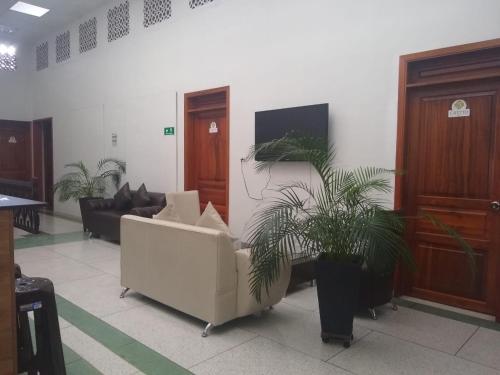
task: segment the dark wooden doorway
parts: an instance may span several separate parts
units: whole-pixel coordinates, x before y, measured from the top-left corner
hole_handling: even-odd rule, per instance
[[[30,181],[31,177],[31,171],[32,167],[31,160],[31,123],[22,121],[0,120],[0,178],[14,180]]]
[[[50,118],[33,121],[33,159],[34,165],[33,172],[33,176],[36,186],[36,199],[47,202],[46,210],[53,211],[54,199],[53,186],[54,182],[53,169],[53,138],[52,119]]]
[[[227,222],[229,213],[229,87],[223,87],[214,89],[185,94],[185,123],[184,127],[185,157],[184,173],[185,177],[185,190],[199,190],[201,209],[202,212],[210,200],[223,219]]]
[[[407,238],[417,263],[417,272],[413,274],[405,273],[400,278],[397,292],[450,305],[493,315],[500,321],[500,211],[495,202],[500,201],[500,40],[485,42],[410,55],[401,57],[397,168],[407,172],[396,181],[396,208],[402,208],[406,216],[415,217],[422,212],[428,212],[459,232],[475,250],[476,270],[472,273],[465,254],[450,237],[420,219],[409,220]]]

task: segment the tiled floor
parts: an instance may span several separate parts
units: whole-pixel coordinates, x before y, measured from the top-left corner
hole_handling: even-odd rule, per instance
[[[290,295],[272,310],[266,311],[259,317],[252,316],[237,320],[215,329],[207,339],[200,336],[204,323],[132,292],[124,299],[120,299],[119,262],[120,250],[118,245],[81,236],[79,224],[56,218],[52,220],[54,237],[39,240],[43,246],[37,246],[35,238],[27,240],[20,234],[15,256],[24,273],[34,276],[43,276],[54,280],[59,306],[59,313],[69,321],[61,321],[63,342],[84,360],[77,369],[68,368],[69,373],[92,373],[96,370],[104,374],[167,374],[171,373],[220,374],[450,374],[500,374],[500,331],[404,307],[395,312],[388,306],[380,308],[378,321],[374,321],[364,316],[355,319],[355,342],[349,350],[336,343],[323,344],[320,338],[320,325],[315,288],[307,286]],[[169,359],[189,371],[172,365]]]

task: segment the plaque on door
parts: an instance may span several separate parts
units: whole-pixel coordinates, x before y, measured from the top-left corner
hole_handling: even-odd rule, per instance
[[[211,123],[209,127],[209,133],[212,134],[218,133],[218,129],[217,124],[216,122],[211,122]]]
[[[457,100],[455,100],[452,104],[451,110],[448,111],[448,118],[465,117],[469,117],[470,115],[470,109],[467,108],[467,104],[465,100],[461,99]]]

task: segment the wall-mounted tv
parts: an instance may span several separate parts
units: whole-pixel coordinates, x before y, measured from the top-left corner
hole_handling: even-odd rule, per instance
[[[285,136],[294,137],[311,137],[325,140],[325,148],[328,147],[328,128],[329,104],[312,105],[275,110],[255,112],[255,145],[279,139]],[[265,161],[271,158],[263,152],[258,152],[254,160],[261,161]],[[301,161],[294,158],[293,161]]]

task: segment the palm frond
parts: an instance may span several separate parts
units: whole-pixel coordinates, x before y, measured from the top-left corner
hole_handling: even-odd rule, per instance
[[[122,175],[126,173],[126,162],[120,160],[115,158],[106,158],[99,161],[97,168],[97,172],[101,177],[106,178],[110,177],[114,186],[118,189],[121,182]]]
[[[126,163],[117,159],[111,158],[99,160],[97,167],[97,175],[91,175],[90,171],[82,161],[66,164],[65,167],[76,169],[76,171],[69,172],[61,176],[57,183],[54,186],[54,192],[59,192],[59,201],[65,201],[72,199],[76,201],[80,198],[85,197],[102,197],[106,190],[107,180],[111,180],[112,184],[118,189],[122,176],[126,171]]]
[[[326,177],[330,171],[335,153],[333,147],[328,145],[325,140],[309,137],[300,137],[294,138],[288,137],[284,137],[280,139],[252,146],[246,159],[247,161],[261,154],[266,154],[266,161],[258,161],[255,166],[256,172],[261,172],[266,170],[272,165],[280,161],[289,160],[297,160],[309,162],[315,169],[322,179]]]
[[[346,261],[354,256],[363,258],[368,267],[375,272],[382,273],[393,272],[396,262],[402,262],[414,270],[415,264],[403,235],[405,220],[395,212],[387,210],[383,197],[392,191],[391,178],[396,172],[388,169],[373,167],[362,167],[351,170],[340,169],[332,166],[335,154],[333,146],[325,147],[324,142],[303,138],[285,138],[255,146],[250,150],[247,160],[263,152],[269,161],[255,163],[257,172],[270,168],[274,163],[283,160],[305,160],[311,164],[321,180],[321,184],[314,187],[305,182],[295,182],[279,186],[274,197],[270,198],[252,217],[249,227],[249,241],[251,245],[251,254],[252,268],[250,278],[251,291],[260,302],[262,290],[268,291],[273,282],[279,278],[280,268],[298,249],[306,255],[323,254],[328,257],[340,261]],[[468,254],[471,262],[475,259],[469,245],[457,233],[434,218],[430,222],[455,238]]]

